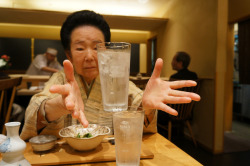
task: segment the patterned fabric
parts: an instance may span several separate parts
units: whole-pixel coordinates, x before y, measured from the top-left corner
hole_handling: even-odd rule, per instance
[[[99,75],[93,84],[88,99],[85,90],[84,85],[79,75],[75,73],[75,77],[79,87],[84,104],[84,112],[86,117],[90,124],[93,123],[107,126],[111,128],[111,131],[113,131],[112,112],[107,112],[103,110],[101,90],[100,80]],[[58,84],[62,85],[65,84],[65,74],[62,72],[55,73],[45,85],[44,90],[40,93],[37,94],[32,97],[29,105],[27,108],[25,116],[25,123],[22,132],[20,136],[24,141],[34,136],[38,135],[37,130],[37,113],[39,109],[42,109],[44,101],[55,97],[59,94],[53,94],[49,92],[49,88],[53,85]],[[50,134],[55,135],[59,137],[58,133],[63,127],[78,123],[77,120],[72,118],[70,114],[64,116],[60,118],[55,121],[49,123],[45,121],[46,126],[41,132],[40,134]],[[134,106],[138,107],[141,105],[142,95],[144,93],[131,82],[129,82],[129,106]],[[155,112],[154,118],[152,122],[148,126],[144,126],[144,132],[152,132],[154,133],[158,131],[156,126],[157,122],[157,112]]]

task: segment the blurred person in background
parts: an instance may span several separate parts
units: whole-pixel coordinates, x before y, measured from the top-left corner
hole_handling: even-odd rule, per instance
[[[196,73],[189,70],[188,71],[188,67],[189,65],[191,60],[189,54],[185,52],[177,52],[175,56],[173,58],[171,65],[172,65],[172,69],[177,71],[178,72],[172,75],[171,74],[170,80],[194,80],[198,79],[198,77]]]
[[[63,69],[63,68],[59,62],[58,62],[56,57],[58,52],[56,49],[52,48],[47,48],[47,49],[46,53],[42,54],[38,54],[32,62],[29,67],[27,71],[26,70],[26,74],[33,75],[51,75],[54,73],[59,71]]]

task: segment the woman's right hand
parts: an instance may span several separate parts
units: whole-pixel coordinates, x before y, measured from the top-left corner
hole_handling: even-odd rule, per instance
[[[88,122],[84,114],[84,103],[83,103],[81,95],[80,90],[74,76],[74,71],[72,63],[68,60],[65,60],[63,63],[64,67],[64,71],[66,78],[66,83],[63,85],[55,85],[51,86],[50,91],[52,93],[56,93],[61,94],[61,101],[59,101],[63,108],[71,113],[72,117],[78,119],[81,124],[85,127],[89,126],[88,125]]]

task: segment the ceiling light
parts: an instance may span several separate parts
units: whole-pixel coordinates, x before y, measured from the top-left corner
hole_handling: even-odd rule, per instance
[[[148,0],[138,0],[138,2],[144,4],[148,2]]]

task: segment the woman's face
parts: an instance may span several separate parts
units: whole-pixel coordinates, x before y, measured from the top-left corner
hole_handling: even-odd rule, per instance
[[[71,48],[70,53],[67,53],[67,57],[71,62],[73,65],[76,72],[80,75],[89,83],[94,79],[96,78],[99,73],[98,65],[97,52],[96,44],[102,42],[104,42],[104,35],[97,27],[85,25],[83,26],[78,27],[72,31],[71,37],[70,50]]]

